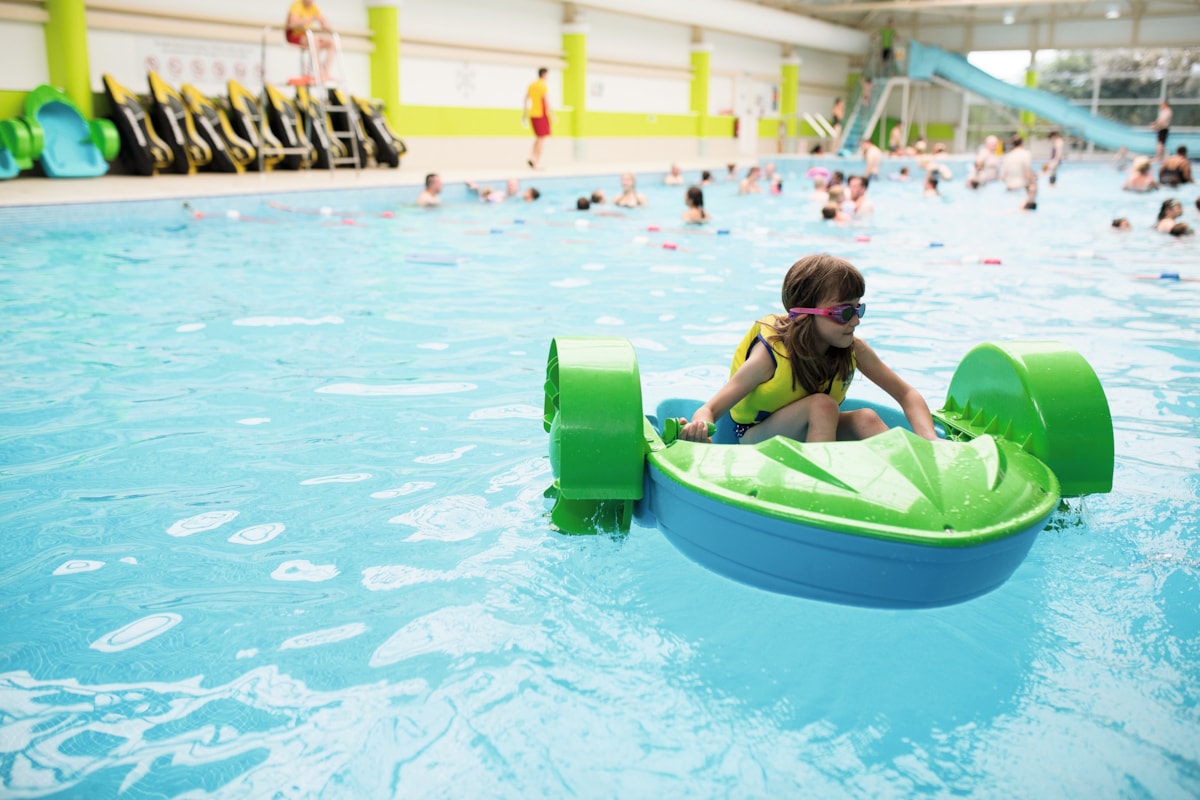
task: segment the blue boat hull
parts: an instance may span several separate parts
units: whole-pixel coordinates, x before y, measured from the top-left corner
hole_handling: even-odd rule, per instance
[[[671,543],[687,557],[706,568],[743,583],[779,593],[844,604],[882,608],[929,608],[959,603],[984,594],[1003,584],[1023,561],[1051,514],[1004,538],[970,546],[950,547],[915,544],[808,526],[748,512],[714,500],[668,478],[650,462],[646,471],[645,494],[634,511],[639,524],[659,527]]]

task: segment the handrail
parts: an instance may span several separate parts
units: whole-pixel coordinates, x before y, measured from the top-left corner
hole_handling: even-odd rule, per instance
[[[803,117],[808,124],[824,138],[829,138],[836,139],[837,135],[830,122],[823,117],[820,113],[815,113],[804,112]]]

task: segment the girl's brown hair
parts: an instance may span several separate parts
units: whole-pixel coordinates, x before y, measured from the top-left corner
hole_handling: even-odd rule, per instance
[[[794,388],[797,383],[810,393],[827,392],[834,377],[847,381],[852,371],[852,348],[830,348],[822,354],[813,315],[788,316],[785,310],[796,307],[816,308],[824,301],[861,298],[865,291],[865,280],[860,272],[846,260],[826,254],[816,254],[803,257],[792,265],[784,279],[781,293],[785,314],[777,319],[774,328],[777,335],[771,338],[782,342],[792,367]]]

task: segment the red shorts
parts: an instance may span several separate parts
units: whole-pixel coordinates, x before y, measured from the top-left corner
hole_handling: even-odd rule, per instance
[[[286,41],[291,44],[296,45],[306,45],[307,41],[304,30],[296,29],[288,29],[286,32]]]
[[[550,135],[550,121],[548,117],[531,117],[531,123],[534,135],[540,138]]]

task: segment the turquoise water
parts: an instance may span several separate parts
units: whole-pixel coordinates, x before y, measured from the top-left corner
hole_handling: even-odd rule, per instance
[[[448,187],[444,209],[424,213],[404,206],[411,190],[193,200],[193,215],[176,203],[0,210],[6,244],[0,274],[5,360],[0,398],[0,603],[0,793],[6,796],[435,797],[1194,797],[1200,794],[1200,550],[1197,533],[1200,379],[1200,282],[1157,278],[1165,272],[1200,278],[1198,244],[1148,230],[1163,197],[1121,195],[1117,173],[1070,163],[1034,214],[1017,213],[1018,196],[945,184],[945,199],[921,199],[919,185],[877,182],[874,220],[841,228],[816,221],[799,162],[783,162],[785,194],[738,198],[732,183],[708,188],[711,230],[681,230],[682,190],[640,178],[652,205],[615,218],[568,211],[577,195],[618,186],[616,176],[539,183],[546,195],[535,205],[470,203],[462,187]],[[1102,379],[1113,414],[1117,458],[1113,493],[1070,501],[1004,587],[960,606],[917,612],[851,608],[766,593],[722,578],[686,560],[655,530],[635,527],[627,537],[564,537],[548,531],[543,491],[551,480],[541,419],[544,361],[551,335],[627,336],[637,346],[647,409],[665,396],[705,396],[722,383],[731,349],[754,317],[777,308],[780,278],[796,257],[817,250],[847,256],[867,274],[869,312],[858,332],[937,406],[961,355],[982,340],[1053,338],[1081,351]],[[1108,228],[1117,214],[1135,221],[1129,234]],[[882,399],[861,381],[851,395]]]

